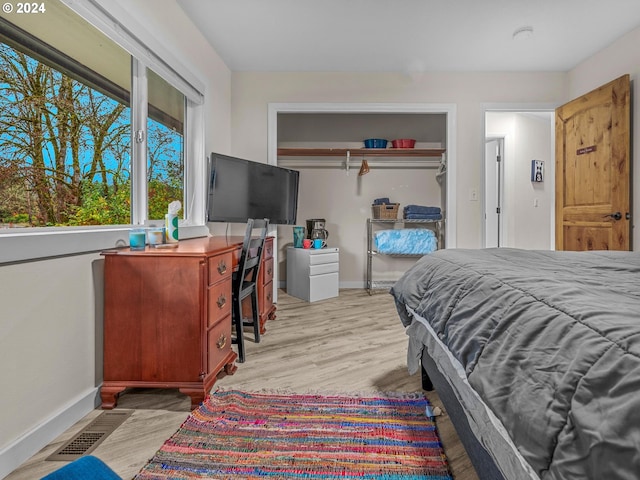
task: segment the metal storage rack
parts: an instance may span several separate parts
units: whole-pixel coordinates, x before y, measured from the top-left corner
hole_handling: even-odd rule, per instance
[[[369,294],[371,295],[374,289],[385,288],[390,288],[396,281],[374,281],[373,276],[373,258],[379,255],[410,258],[418,258],[424,255],[408,254],[393,254],[379,253],[375,250],[373,230],[375,225],[385,225],[394,227],[398,224],[406,225],[408,224],[415,225],[429,225],[430,229],[434,230],[438,243],[438,249],[442,248],[444,244],[444,220],[425,220],[403,219],[375,219],[367,218],[367,272],[366,287]]]

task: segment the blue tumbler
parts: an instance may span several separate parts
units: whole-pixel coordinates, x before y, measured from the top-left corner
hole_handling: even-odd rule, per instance
[[[294,247],[297,248],[302,248],[303,246],[303,241],[305,237],[305,227],[299,226],[294,226],[293,229],[293,239]]]

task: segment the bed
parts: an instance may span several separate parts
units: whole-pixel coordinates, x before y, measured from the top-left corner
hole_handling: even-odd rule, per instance
[[[422,369],[425,388],[434,384],[481,479],[519,480],[524,479],[640,479],[640,254],[629,252],[577,252],[533,251],[503,248],[478,250],[448,249],[425,255],[402,276],[391,289],[399,315],[409,337],[408,368],[412,374]]]

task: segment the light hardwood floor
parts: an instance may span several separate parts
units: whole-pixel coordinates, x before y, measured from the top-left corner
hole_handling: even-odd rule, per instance
[[[299,392],[421,391],[420,375],[409,376],[406,367],[407,337],[397,315],[392,297],[384,291],[371,296],[361,289],[340,290],[340,297],[308,304],[279,290],[277,318],[266,325],[267,331],[259,344],[252,343],[250,333],[246,342],[247,358],[234,375],[219,379],[214,388],[232,388],[250,390],[272,389]],[[174,390],[137,389],[125,391],[119,399],[117,408],[134,410],[133,414],[93,452],[125,479],[131,479],[185,420],[189,412],[189,399]],[[65,462],[45,461],[47,457],[96,417],[102,410],[96,409],[8,476],[7,480],[37,479],[62,466]],[[456,480],[477,480],[477,476],[445,411],[436,421],[453,475]],[[433,406],[442,406],[436,392],[427,394]]]

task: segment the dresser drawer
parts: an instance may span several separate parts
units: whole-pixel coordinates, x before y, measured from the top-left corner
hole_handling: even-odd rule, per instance
[[[231,349],[231,317],[227,316],[212,327],[207,333],[207,361],[208,371],[207,373],[219,370],[221,367]]]
[[[209,327],[225,316],[231,313],[232,304],[231,279],[227,277],[227,279],[208,288],[208,322],[207,326]]]
[[[316,253],[309,255],[309,265],[317,265],[331,263],[339,263],[339,252],[330,252],[322,253]]]
[[[339,263],[325,263],[327,264],[309,265],[309,276],[321,275],[331,273],[339,272]]]
[[[233,252],[228,252],[228,253],[210,257],[208,261],[208,269],[209,273],[208,284],[211,285],[223,279],[231,276],[233,268]]]
[[[262,264],[260,274],[261,278],[261,282],[259,283],[265,284],[271,282],[273,279],[273,258],[264,261],[263,266]]]
[[[264,259],[269,259],[273,257],[273,237],[266,237],[265,240],[263,256]]]
[[[339,273],[328,273],[325,274],[313,276],[309,278],[309,301],[311,302],[338,296],[339,284]]]
[[[264,285],[264,293],[259,298],[259,303],[258,308],[261,315],[269,311],[273,305],[273,282],[268,282],[270,283]]]

